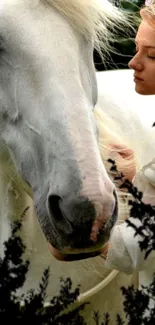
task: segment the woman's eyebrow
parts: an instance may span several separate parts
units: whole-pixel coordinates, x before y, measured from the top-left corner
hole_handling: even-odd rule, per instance
[[[153,46],[148,44],[144,44],[142,45],[146,48],[151,48],[155,49],[155,46]],[[138,45],[138,43],[135,39],[134,41],[135,45]]]

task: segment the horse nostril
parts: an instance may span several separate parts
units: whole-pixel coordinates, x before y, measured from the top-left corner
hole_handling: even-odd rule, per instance
[[[62,201],[61,197],[60,197],[56,195],[50,195],[48,198],[48,206],[50,214],[52,214],[54,218],[58,221],[62,221],[64,218],[60,208],[60,204],[59,206],[61,199]]]
[[[53,221],[55,225],[58,230],[59,231],[63,232],[64,237],[66,234],[67,236],[73,233],[72,225],[70,223],[67,219],[64,212],[63,213],[61,205],[63,201],[62,198],[57,195],[49,195],[48,200],[48,207],[50,219],[53,220]]]

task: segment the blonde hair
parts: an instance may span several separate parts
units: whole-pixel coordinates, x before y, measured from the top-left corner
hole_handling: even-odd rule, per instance
[[[141,7],[140,14],[140,15],[142,19],[147,21],[154,29],[155,27],[155,0],[152,0],[150,5],[147,6],[146,4],[142,9]]]
[[[115,144],[127,147],[132,149],[124,136],[123,132],[114,120],[110,117],[100,108],[96,107],[94,111],[94,115],[95,119],[98,129],[99,135],[98,140],[101,157],[104,165],[110,178],[111,178],[117,189],[117,194],[119,202],[119,214],[118,223],[123,222],[129,215],[130,206],[128,205],[128,201],[132,199],[132,195],[126,192],[120,189],[120,183],[114,180],[117,174],[116,170],[111,170],[112,165],[107,161],[111,158],[111,154],[113,150],[110,146],[110,144]],[[115,160],[115,164],[121,168],[119,169],[127,172],[131,170],[136,167],[139,171],[139,163],[136,156],[133,150],[133,154],[130,155],[129,159],[121,159],[121,155],[118,155]]]
[[[119,126],[100,108],[96,107],[94,114],[98,129],[99,135],[99,146],[102,159],[109,173],[110,171],[108,165],[110,164],[106,161],[108,161],[110,152],[115,151],[115,145],[113,149],[111,145],[111,144],[129,148],[130,150],[130,145],[131,144],[127,143],[127,140],[124,136],[123,132]],[[121,169],[126,170],[131,170],[136,163],[137,169],[139,169],[139,163],[135,156],[133,155],[130,156],[129,159],[123,159],[119,158],[119,154],[117,158],[116,156],[116,165],[120,165]],[[126,149],[122,149],[123,152]],[[121,148],[120,151],[118,152],[121,152]]]

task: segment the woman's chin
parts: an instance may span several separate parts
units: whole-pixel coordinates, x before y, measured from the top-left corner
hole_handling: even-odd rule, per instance
[[[143,95],[154,95],[155,94],[155,90],[151,90],[146,88],[147,87],[143,87],[143,85],[136,84],[135,86],[135,90],[138,94]]]

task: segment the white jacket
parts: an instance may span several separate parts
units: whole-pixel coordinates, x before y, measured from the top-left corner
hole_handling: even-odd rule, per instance
[[[139,242],[141,239],[140,235],[135,236],[135,230],[131,226],[127,226],[126,221],[123,224],[115,226],[112,231],[109,245],[110,244],[107,257],[105,263],[106,267],[112,269],[116,269],[129,274],[133,273],[135,271],[139,271],[139,288],[142,285],[148,286],[152,282],[155,271],[155,249],[145,260],[145,251],[140,250]],[[135,178],[134,184],[138,189],[144,193],[143,197],[143,201],[150,204],[155,205],[155,164],[153,163],[143,168],[143,172],[138,173]],[[137,219],[129,217],[129,218],[135,225],[140,226],[142,222]]]

